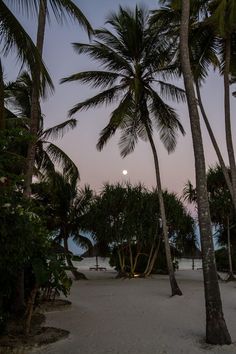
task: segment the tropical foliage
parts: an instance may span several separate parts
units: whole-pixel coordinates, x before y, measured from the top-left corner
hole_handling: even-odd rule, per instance
[[[86,218],[88,221],[88,230],[92,232],[94,239],[98,242],[105,241],[113,250],[113,256],[116,260],[115,264],[119,272],[119,276],[132,277],[139,273],[139,276],[149,276],[156,268],[166,272],[167,266],[166,261],[163,261],[163,233],[160,210],[158,206],[158,195],[156,191],[150,191],[140,184],[135,186],[129,184],[123,185],[119,184],[115,185],[106,184],[101,192],[92,204],[84,221],[86,226]],[[165,191],[164,194],[169,230],[169,237],[173,246],[172,251],[179,255],[185,251],[188,239],[194,232],[194,224],[193,220],[184,208],[181,202],[176,195]]]

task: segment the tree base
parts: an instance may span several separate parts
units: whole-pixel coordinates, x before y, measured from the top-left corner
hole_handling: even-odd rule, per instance
[[[172,292],[171,297],[175,296],[176,295],[181,296],[183,295],[181,290],[180,289],[174,276],[171,276],[170,279],[171,288]]]
[[[79,280],[87,280],[89,279],[85,276],[86,275],[82,273],[77,271],[73,271],[72,273],[74,277],[75,282],[76,281]]]
[[[212,317],[212,319],[207,321],[206,338],[206,343],[214,345],[229,345],[232,343],[230,335],[226,326],[226,324],[224,318],[217,316],[216,318]]]
[[[181,290],[180,291],[179,287],[178,287],[173,290],[172,288],[172,292],[171,297],[176,296],[174,295],[182,296],[183,294]]]
[[[225,281],[227,282],[236,281],[236,279],[233,273],[229,273],[228,276]]]

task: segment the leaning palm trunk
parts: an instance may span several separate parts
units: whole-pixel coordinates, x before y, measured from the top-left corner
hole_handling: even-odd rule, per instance
[[[0,131],[5,129],[5,120],[4,103],[4,86],[3,75],[3,71],[1,62],[1,58],[0,60]]]
[[[163,230],[163,235],[167,265],[172,294],[172,296],[178,295],[182,295],[182,293],[178,285],[175,277],[173,264],[171,256],[171,251],[169,242],[168,233],[167,223],[165,209],[163,197],[162,190],[160,174],[158,158],[154,142],[152,136],[151,132],[147,124],[145,124],[145,126],[148,138],[152,149],[155,166],[156,179],[158,192],[158,196],[160,207],[160,212],[162,220]]]
[[[28,147],[26,165],[25,182],[25,186],[24,193],[26,197],[30,197],[31,193],[31,186],[32,180],[35,161],[35,156],[37,137],[37,133],[39,128],[40,110],[40,72],[39,68],[35,68],[35,70],[32,74],[33,83],[32,92],[31,114],[30,121],[30,129],[31,139],[32,139],[29,143]],[[40,0],[39,12],[38,19],[37,42],[37,48],[42,59],[44,38],[45,32],[46,19],[47,5],[47,0]]]
[[[233,188],[232,183],[230,179],[229,173],[226,166],[222,155],[215,137],[208,119],[202,102],[200,90],[198,82],[195,82],[196,86],[196,90],[199,107],[204,121],[209,135],[219,161],[225,180],[231,196],[234,206],[235,212],[236,210],[236,195],[233,191]]]
[[[231,344],[231,339],[224,318],[216,268],[212,235],[210,215],[207,190],[204,153],[201,132],[200,123],[195,95],[189,55],[188,36],[189,26],[190,0],[182,0],[182,10],[180,34],[180,49],[182,70],[183,74],[186,93],[189,112],[193,143],[194,154],[195,158],[196,183],[197,193],[198,213],[200,229],[203,264],[204,285],[205,293],[206,317],[206,342],[212,344]]]
[[[71,260],[71,257],[69,253],[68,242],[68,238],[65,236],[63,239],[64,243],[64,247],[66,252],[66,260],[71,272],[76,280],[87,279],[85,275],[82,273],[77,271],[77,270],[74,266]]]
[[[229,79],[230,67],[231,45],[231,41],[230,37],[227,37],[225,41],[225,56],[224,79],[224,97],[225,119],[225,126],[226,142],[227,148],[230,167],[231,173],[232,186],[233,186],[234,199],[236,199],[236,168],[234,151],[233,144],[231,127],[230,106],[230,83]]]
[[[232,259],[231,248],[231,244],[230,229],[229,218],[227,215],[227,246],[228,254],[229,268],[229,272],[228,276],[227,281],[231,281],[235,280],[234,274],[233,271]]]

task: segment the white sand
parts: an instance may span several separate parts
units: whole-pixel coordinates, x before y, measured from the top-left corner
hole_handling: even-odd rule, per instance
[[[55,312],[47,314],[47,321],[46,325],[64,328],[71,332],[69,338],[33,351],[33,353],[50,354],[150,354],[165,354],[236,353],[236,283],[221,283],[221,289],[225,316],[234,344],[230,346],[208,346],[204,343],[205,325],[205,319],[202,274],[200,270],[194,271],[186,270],[177,272],[177,279],[184,295],[180,297],[169,297],[170,290],[167,276],[155,276],[149,279],[134,279],[128,280],[114,279],[115,273],[110,270],[106,272],[85,271],[90,280],[77,282],[73,285],[69,299],[73,302],[71,309],[60,312]]]

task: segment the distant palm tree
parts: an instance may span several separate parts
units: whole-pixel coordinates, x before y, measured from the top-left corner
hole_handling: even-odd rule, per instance
[[[66,253],[67,262],[70,269],[76,280],[81,279],[87,279],[84,275],[76,270],[72,262],[71,257],[69,254],[68,239],[72,238],[77,245],[88,248],[92,248],[93,246],[91,240],[80,233],[81,227],[81,220],[86,213],[93,199],[93,191],[87,186],[83,189],[78,189],[77,184],[78,180],[76,178],[70,179],[67,176],[57,172],[47,178],[46,181],[46,185],[50,201],[52,224],[53,222],[53,228],[56,232],[56,240],[59,242],[63,242]],[[41,194],[42,198],[45,194]]]
[[[73,129],[76,125],[76,119],[69,119],[62,123],[50,128],[44,129],[43,124],[43,116],[40,111],[40,125],[37,134],[36,149],[35,164],[34,166],[36,169],[33,174],[43,173],[41,174],[53,174],[56,167],[62,170],[65,175],[72,176],[76,179],[79,178],[78,168],[65,152],[51,141],[63,136],[66,131]],[[21,127],[27,131],[29,131],[29,119],[31,111],[32,84],[32,80],[28,72],[23,72],[16,81],[5,85],[5,99],[7,107],[13,111],[12,114],[8,109],[8,118],[6,121],[8,127],[12,126]],[[26,158],[26,147],[24,146],[21,152]]]
[[[6,4],[7,1],[0,0],[0,39],[2,46],[2,52],[4,56],[8,55],[10,51],[15,50],[18,58],[22,64],[27,66],[32,72],[37,67],[44,82],[52,89],[53,87],[52,82],[49,75],[42,62],[38,51],[30,37],[26,32],[17,19],[13,14],[10,9]],[[3,71],[0,57],[0,129],[4,129],[5,125],[3,105]],[[22,2],[22,6],[28,7],[27,6],[26,2]],[[7,2],[10,4],[9,0]]]
[[[200,124],[196,98],[195,99],[194,85],[189,52],[189,28],[190,0],[182,0],[181,14],[180,41],[180,49],[182,69],[188,105],[193,142],[195,160],[198,213],[201,237],[205,296],[206,306],[206,342],[213,344],[231,344],[231,339],[224,318],[222,307],[220,292],[217,275],[212,237],[211,223],[207,189],[205,165],[205,161]]]
[[[172,295],[182,295],[176,281],[171,256],[165,210],[163,199],[158,157],[153,137],[153,130],[157,129],[161,140],[168,151],[171,152],[175,149],[178,130],[184,135],[184,130],[175,111],[163,101],[162,97],[180,101],[185,97],[184,91],[160,79],[164,74],[164,66],[169,59],[168,47],[163,37],[153,36],[148,25],[148,13],[142,8],[136,7],[134,11],[120,7],[119,12],[110,16],[107,22],[112,28],[112,32],[104,28],[96,31],[96,40],[91,44],[74,43],[74,49],[79,53],[85,53],[100,63],[105,70],[80,72],[62,80],[62,82],[77,81],[90,84],[94,88],[105,89],[101,93],[75,105],[70,111],[70,116],[83,109],[94,108],[103,104],[111,104],[118,101],[119,103],[112,113],[109,123],[101,132],[97,147],[100,151],[110,138],[114,135],[117,130],[121,131],[120,145],[122,158],[133,151],[139,138],[150,143],[154,159],[157,185],[163,228],[166,255],[172,292]],[[156,74],[160,74],[158,79]]]

